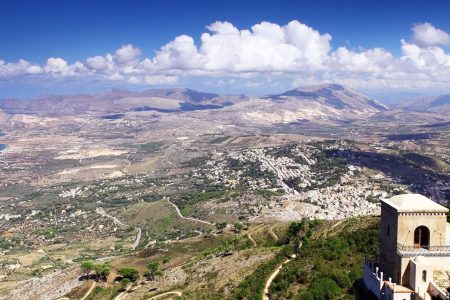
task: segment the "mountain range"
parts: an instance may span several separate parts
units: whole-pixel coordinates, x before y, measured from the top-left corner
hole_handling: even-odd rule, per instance
[[[406,112],[450,112],[450,95],[446,95],[416,99],[400,102],[397,106],[388,107],[374,99],[337,84],[325,84],[297,88],[278,94],[257,97],[242,95],[223,95],[201,92],[189,89],[156,89],[139,92],[135,92],[124,90],[114,90],[97,94],[53,95],[45,95],[32,99],[5,99],[0,102],[0,119],[4,119],[6,115],[23,114],[32,114],[48,116],[91,114],[105,116],[112,114],[125,114],[131,112],[153,111],[160,113],[190,113],[205,116],[211,115],[219,119],[231,119],[244,122],[269,124],[321,120],[342,121],[359,120],[379,114],[390,113],[394,110],[400,110]]]
[[[409,99],[401,101],[397,106],[399,108],[408,111],[431,112],[438,112],[442,113],[443,112],[450,113],[450,94],[446,94],[444,95],[423,97],[414,99]]]

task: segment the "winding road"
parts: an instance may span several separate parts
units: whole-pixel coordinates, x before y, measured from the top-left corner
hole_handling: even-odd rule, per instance
[[[248,239],[252,242],[253,246],[253,247],[257,247],[257,243],[256,242],[251,235],[251,233],[248,233],[247,235]]]
[[[148,298],[148,300],[156,300],[166,296],[173,295],[172,299],[173,298],[176,297],[180,297],[182,296],[182,292],[178,291],[169,291],[171,292],[167,292],[151,297],[152,298]]]
[[[171,202],[169,198],[166,198],[167,202],[172,205],[175,209],[179,217],[186,220],[197,222],[205,224],[214,226],[215,224],[202,220],[193,218],[191,217],[187,217],[183,216],[180,210],[177,205]]]
[[[263,300],[269,300],[269,289],[271,284],[281,270],[284,265],[296,257],[296,254],[294,254],[289,258],[285,259],[270,276],[266,282],[264,289],[263,296]]]
[[[132,250],[135,250],[139,244],[141,238],[142,232],[141,228],[137,228],[138,231],[135,241],[132,246]]]
[[[286,191],[287,194],[291,194],[298,195],[299,193],[298,191],[288,186],[284,180],[285,176],[278,170],[265,158],[261,158],[261,161],[264,161],[267,165],[271,171],[275,173],[278,179],[278,181],[277,183],[283,187],[284,191]]]
[[[273,230],[273,227],[275,226],[271,226],[270,228],[269,226],[268,232],[271,237],[272,237],[277,243],[279,239],[277,235]]]
[[[120,221],[118,218],[108,214],[103,208],[99,207],[97,208],[96,209],[96,213],[104,217],[112,219],[115,224],[122,226],[127,226],[127,225]],[[141,238],[142,232],[141,228],[137,227],[138,232],[135,240],[133,244],[132,245],[132,250],[135,250],[139,244]]]
[[[108,214],[103,208],[99,207],[97,208],[96,209],[96,213],[104,217],[106,217],[112,219],[115,224],[122,226],[127,226],[117,218]]]

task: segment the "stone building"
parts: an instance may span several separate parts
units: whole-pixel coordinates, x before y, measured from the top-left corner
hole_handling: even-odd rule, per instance
[[[366,259],[364,267],[364,281],[369,290],[373,292],[378,299],[396,300],[423,299],[450,299],[449,293],[450,289],[450,223],[447,223],[447,217],[448,209],[419,194],[403,194],[381,201],[380,250],[379,260],[375,263]]]

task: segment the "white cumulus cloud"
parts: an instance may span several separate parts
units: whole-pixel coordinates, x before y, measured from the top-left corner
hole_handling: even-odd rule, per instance
[[[421,23],[413,26],[412,30],[413,32],[413,42],[419,46],[424,47],[431,46],[446,45],[450,44],[450,37],[448,33],[442,30],[435,27],[429,23]]]
[[[356,88],[387,89],[430,89],[435,88],[450,89],[450,55],[442,46],[450,44],[449,34],[429,23],[416,24],[412,27],[413,37],[411,42],[399,38],[400,55],[395,55],[382,47],[366,49],[361,47],[357,50],[341,45],[332,45],[332,38],[330,34],[321,32],[299,21],[295,20],[284,25],[268,22],[262,22],[254,25],[247,29],[241,29],[228,22],[215,22],[206,27],[206,31],[197,40],[193,37],[186,35],[177,36],[157,50],[153,56],[142,57],[142,51],[134,45],[126,44],[111,53],[96,55],[87,58],[82,62],[69,63],[64,58],[50,57],[45,64],[39,65],[23,59],[16,62],[8,62],[0,60],[0,80],[22,76],[26,78],[41,78],[46,81],[59,77],[66,78],[73,76],[79,79],[106,81],[119,81],[131,84],[168,85],[176,83],[180,78],[203,77],[215,78],[211,82],[222,82],[226,78],[233,80],[239,78],[245,80],[242,85],[249,87],[268,86],[264,79],[271,78],[277,83],[280,78],[296,84],[311,84],[325,82],[336,82]]]
[[[138,60],[138,59],[141,54],[141,49],[137,48],[130,44],[127,44],[116,50],[115,55],[114,57],[116,62],[119,64],[129,65],[130,64],[135,64]]]
[[[52,57],[47,60],[47,64],[45,65],[44,69],[46,73],[58,73],[63,75],[67,75],[71,72],[67,62],[64,60],[65,59]]]
[[[98,70],[103,70],[108,68],[108,59],[102,56],[95,56],[93,57],[89,57],[86,61],[86,66],[91,69]]]
[[[178,79],[179,78],[175,76],[157,75],[148,75],[150,76],[146,76],[144,80],[145,83],[151,85],[163,85],[176,83]]]
[[[216,22],[207,27],[210,32],[201,34],[201,44],[199,48],[196,47],[193,38],[185,35],[179,36],[161,48],[153,59],[144,62],[146,67],[153,70],[176,69],[184,70],[188,69],[215,72],[275,72],[294,71],[300,68],[309,69],[321,69],[323,62],[331,48],[330,43],[332,37],[328,34],[321,34],[317,31],[297,21],[293,21],[284,26],[268,22],[264,22],[252,26],[251,30],[239,30],[228,22]]]
[[[29,74],[38,74],[42,72],[42,68],[38,65],[31,65],[26,69],[26,73]]]

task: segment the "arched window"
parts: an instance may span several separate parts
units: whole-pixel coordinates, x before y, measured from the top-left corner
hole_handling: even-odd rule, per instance
[[[425,226],[420,226],[416,228],[414,232],[414,247],[417,248],[421,248],[428,249],[429,247],[430,237],[430,233],[429,229]]]
[[[427,281],[427,271],[425,270],[423,270],[422,275],[422,281],[425,282]]]

